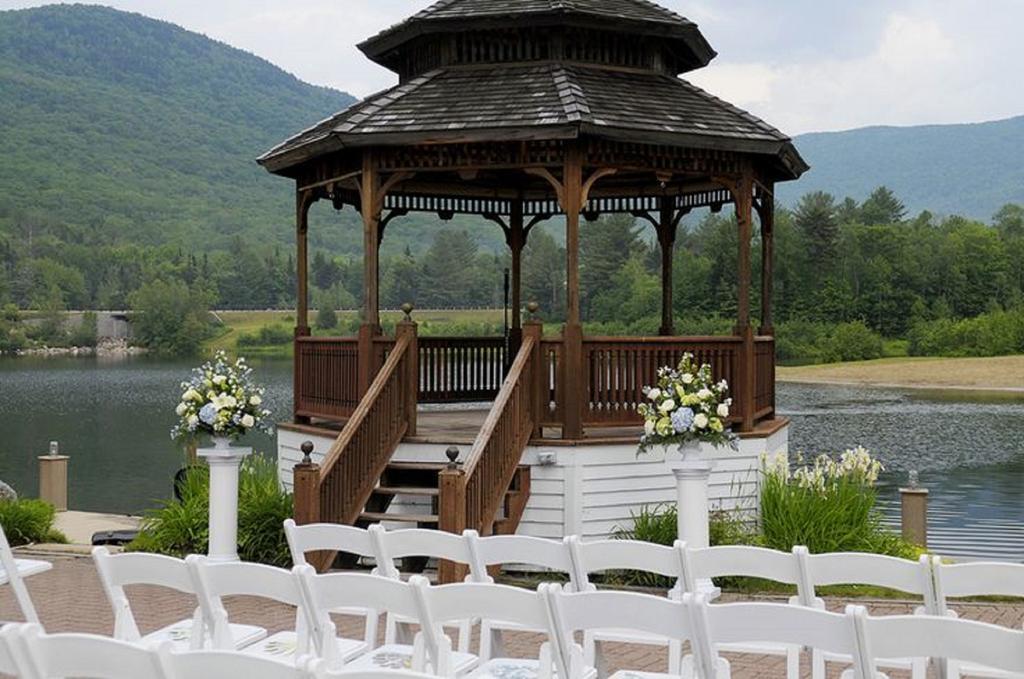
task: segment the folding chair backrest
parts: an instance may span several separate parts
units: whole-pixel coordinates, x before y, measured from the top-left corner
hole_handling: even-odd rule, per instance
[[[577,589],[579,584],[575,577],[572,561],[567,543],[568,538],[561,541],[528,536],[512,535],[480,537],[475,535],[467,535],[467,540],[473,557],[480,568],[484,569],[490,566],[508,564],[521,564],[567,574],[570,578],[572,589]]]
[[[682,551],[684,585],[689,592],[696,591],[697,581],[701,579],[727,576],[760,578],[784,584],[800,586],[801,582],[800,568],[796,554],[751,546],[720,546],[705,548],[690,548],[684,546]]]
[[[326,669],[315,672],[313,676],[317,679],[437,679],[436,675],[404,670],[347,670],[343,667],[337,670]]]
[[[139,553],[112,554],[104,547],[95,547],[91,553],[100,579],[115,614],[114,638],[137,642],[140,635],[126,595],[123,588],[127,585],[152,585],[172,589],[185,594],[196,595],[195,586],[189,569],[185,561],[162,555]]]
[[[472,572],[474,565],[467,540],[464,536],[442,531],[416,528],[389,531],[377,526],[371,526],[369,532],[377,547],[378,568],[381,574],[390,577],[399,577],[399,572],[393,560],[409,557],[425,557],[446,560],[469,565]]]
[[[9,623],[0,628],[0,674],[11,676],[21,676],[22,672],[16,659],[19,653],[18,646],[19,643],[18,638],[21,633],[22,624],[16,623]]]
[[[865,676],[875,676],[875,659],[898,657],[930,657],[976,664],[1010,673],[1024,673],[1024,631],[1009,629],[985,623],[938,616],[903,615],[897,616],[869,617],[861,608],[856,617],[858,633],[862,641],[862,656],[865,660]]]
[[[947,597],[994,596],[1024,597],[1024,564],[993,562],[977,562],[957,564],[941,564],[941,557],[935,556],[932,562],[937,612],[943,615],[946,611]]]
[[[615,570],[636,570],[665,576],[677,581],[682,577],[682,562],[679,544],[674,548],[648,542],[631,540],[607,540],[583,541],[577,536],[571,536],[567,539],[576,581],[582,584],[581,590],[591,587],[589,580],[591,574]]]
[[[159,654],[167,679],[215,679],[219,678],[272,679],[306,679],[312,676],[304,667],[281,662],[266,658],[222,650],[206,650],[174,652],[162,647]]]
[[[888,588],[902,592],[923,596],[926,611],[935,611],[934,588],[928,556],[922,555],[919,561],[914,561],[876,554],[844,552],[821,554],[804,554],[799,556],[805,588],[813,592],[816,587],[834,585],[868,585]]]
[[[414,590],[414,584],[421,576],[415,576],[407,583],[397,579],[373,575],[350,573],[317,574],[309,564],[295,567],[301,587],[305,607],[311,619],[317,622],[310,627],[325,640],[334,636],[336,631],[328,613],[332,610],[349,607],[373,608],[387,611],[392,614],[418,620],[431,652],[439,647],[436,627]]]
[[[368,530],[341,524],[319,524],[297,525],[291,518],[284,521],[284,529],[294,565],[306,564],[306,553],[318,551],[335,551],[370,558],[376,558],[374,543]]]
[[[32,671],[37,679],[56,679],[66,677],[97,679],[138,679],[142,678],[165,679],[157,653],[140,645],[105,637],[83,634],[61,634],[47,635],[36,625],[22,631],[22,637]]]
[[[186,558],[186,563],[192,572],[204,617],[212,622],[214,647],[219,649],[232,650],[235,643],[230,630],[228,615],[222,601],[224,596],[248,596],[272,600],[296,608],[296,628],[300,633],[300,637],[304,636],[308,616],[302,611],[303,599],[297,576],[290,571],[266,565],[242,562],[214,563],[202,556],[193,555]]]
[[[710,644],[757,644],[762,643],[812,647],[831,653],[853,656],[856,652],[855,630],[852,618],[846,615],[806,607],[775,603],[735,603],[710,605],[702,601],[694,604],[700,623],[708,631]]]
[[[547,606],[543,598],[538,592],[512,586],[483,583],[464,583],[436,586],[429,586],[425,580],[419,580],[417,584],[419,594],[423,599],[434,623],[442,624],[468,619],[492,617],[499,613],[503,621],[516,623],[530,629],[549,629]]]
[[[0,585],[10,583],[15,595],[16,600],[26,620],[31,623],[38,623],[39,619],[33,603],[18,570],[17,564],[2,525],[0,525]]]

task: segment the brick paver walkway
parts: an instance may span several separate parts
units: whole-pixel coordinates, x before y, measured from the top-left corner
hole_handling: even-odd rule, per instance
[[[108,635],[112,633],[113,616],[90,558],[60,556],[49,558],[54,564],[54,570],[31,578],[27,583],[44,627],[51,632],[76,631]],[[128,592],[139,627],[145,632],[190,616],[195,603],[187,597],[173,591],[150,587],[129,587]],[[294,627],[294,609],[256,599],[240,597],[225,601],[232,621],[263,626],[272,632]],[[608,670],[625,669],[655,671],[665,671],[667,665],[664,649],[634,644],[609,644],[607,648]],[[1024,604],[969,603],[956,606],[962,617],[1019,628],[1024,620]],[[785,677],[785,665],[782,657],[728,654],[735,677]],[[517,633],[508,635],[505,649],[513,656],[534,655],[541,640],[540,635]],[[915,604],[911,602],[886,601],[864,601],[875,615],[911,612]],[[0,620],[19,620],[20,616],[10,587],[0,587]],[[353,619],[338,617],[339,630],[344,636],[359,637],[362,633],[361,624]],[[845,601],[828,601],[830,609],[842,611]],[[842,667],[830,666],[829,676],[838,676]],[[809,676],[809,663],[806,657],[803,663],[804,676]],[[736,596],[724,595],[723,600],[737,600]]]

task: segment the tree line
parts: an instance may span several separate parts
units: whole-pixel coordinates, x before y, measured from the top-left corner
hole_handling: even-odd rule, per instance
[[[783,358],[818,360],[850,358],[827,348],[857,346],[866,357],[881,353],[884,340],[903,340],[910,350],[949,352],[956,340],[935,337],[998,332],[1001,351],[1015,345],[1015,319],[1024,299],[1024,206],[1006,205],[986,224],[956,216],[908,215],[900,199],[882,186],[862,202],[818,192],[806,194],[790,209],[778,209],[775,226],[775,317]],[[151,317],[177,318],[186,335],[201,334],[206,308],[294,309],[295,261],[292,251],[235,236],[227,249],[205,251],[121,242],[91,243],[75,237],[60,223],[34,214],[0,215],[0,304],[55,314],[64,309],[149,309]],[[498,228],[488,222],[462,223],[423,229],[430,244],[384,255],[381,262],[381,306],[394,309],[409,301],[419,308],[495,308],[504,304],[503,276],[511,261],[508,252],[487,247],[495,238],[478,234]],[[651,228],[629,216],[608,216],[581,227],[581,308],[590,329],[608,333],[655,333],[660,321],[660,253]],[[673,310],[681,335],[728,331],[736,312],[738,231],[732,212],[688,215],[681,226],[674,255]],[[547,321],[557,322],[564,316],[565,254],[559,219],[533,230],[523,252],[523,300],[537,300]],[[362,258],[314,247],[310,263],[311,305],[318,309],[353,309],[362,297]],[[956,326],[966,319],[985,319],[1001,313],[1002,330]],[[759,296],[760,241],[754,235],[754,310]],[[168,322],[141,337],[156,345],[175,323]],[[1017,347],[1024,352],[1024,327]]]

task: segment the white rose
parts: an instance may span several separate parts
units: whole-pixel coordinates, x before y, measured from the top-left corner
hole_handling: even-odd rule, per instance
[[[187,423],[189,427],[195,427],[198,423],[199,421],[197,416],[196,415],[192,415],[188,417]]]
[[[681,378],[681,381],[685,384],[691,384],[694,380],[694,376],[690,373],[684,373]]]
[[[649,391],[647,395],[649,400],[656,401],[661,395],[660,389],[654,388]]]
[[[262,401],[261,397],[257,395],[253,395],[249,400],[249,403],[254,406],[259,406],[262,402]]]
[[[175,410],[176,414],[180,417],[187,411],[187,403],[182,402],[177,405]]]
[[[221,385],[226,381],[226,377],[222,375],[217,375],[212,378],[212,382],[217,385]]]
[[[726,403],[721,403],[717,408],[717,415],[722,418],[725,418],[729,416],[729,407]]]
[[[705,400],[710,399],[713,395],[711,391],[706,388],[704,388],[698,391],[697,395],[701,400]]]
[[[704,413],[700,413],[695,416],[694,420],[694,424],[695,428],[699,429],[703,429],[707,427],[709,423],[708,417]]]
[[[200,393],[194,389],[190,388],[183,395],[183,400],[188,401],[199,401],[203,399]]]
[[[646,420],[644,426],[645,435],[650,436],[655,433],[655,422],[651,420]]]
[[[660,410],[665,413],[671,412],[676,409],[676,405],[674,400],[670,398],[663,402],[660,407]]]
[[[241,419],[241,423],[243,427],[247,428],[251,428],[255,425],[255,421],[252,415],[246,414]]]

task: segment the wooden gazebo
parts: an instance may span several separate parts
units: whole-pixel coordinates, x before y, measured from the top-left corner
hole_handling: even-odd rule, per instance
[[[344,420],[345,425],[314,483],[320,518],[348,523],[359,519],[398,441],[416,431],[416,403],[494,400],[492,411],[463,468],[467,526],[490,531],[523,449],[532,436],[581,441],[602,427],[636,424],[635,406],[658,366],[674,362],[684,351],[692,351],[732,384],[735,429],[745,432],[774,417],[774,346],[772,324],[773,193],[776,182],[796,179],[808,168],[787,136],[760,120],[676,77],[708,64],[715,54],[694,23],[647,0],[443,0],[359,45],[367,57],[399,74],[399,85],[368,98],[290,138],[258,159],[267,170],[297,182],[298,306],[295,355],[295,421]],[[412,212],[477,215],[498,223],[505,233],[512,260],[512,327],[508,338],[417,338],[413,322],[400,323],[396,338],[381,336],[378,306],[378,251],[388,223]],[[579,245],[588,221],[609,213],[627,213],[654,223],[662,253],[662,321],[660,337],[587,337],[581,328]],[[672,309],[672,252],[679,220],[693,209],[734,205],[739,228],[737,321],[733,335],[726,337],[675,337]],[[365,243],[363,323],[357,338],[311,338],[307,302],[307,215],[312,203],[329,199],[338,210],[352,205],[362,216]],[[564,217],[567,260],[566,319],[557,338],[544,335],[537,323],[521,322],[520,255],[535,224]],[[756,212],[762,241],[761,325],[756,331],[751,316],[751,246]]]

